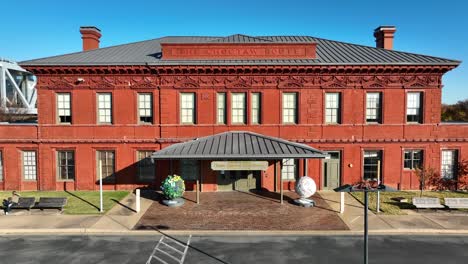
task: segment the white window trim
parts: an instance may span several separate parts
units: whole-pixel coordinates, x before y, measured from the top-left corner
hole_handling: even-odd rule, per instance
[[[298,93],[296,92],[284,92],[282,95],[282,123],[285,124],[297,124],[298,122]],[[292,101],[289,100],[292,99]]]
[[[251,93],[251,124],[255,124],[256,125],[261,124],[261,104],[262,106],[261,97],[261,93],[259,92],[253,92],[255,93]]]
[[[137,96],[137,107],[138,123],[143,124],[151,124],[154,122],[153,111],[153,100],[152,93],[138,93]],[[140,117],[147,117],[151,118],[151,122],[142,121]],[[142,111],[146,113],[142,115]],[[145,99],[149,99],[149,101],[147,100]],[[143,100],[140,99],[144,98],[143,99]]]
[[[216,94],[216,124],[223,125],[227,124],[226,119],[226,94],[225,92],[221,92]]]
[[[115,176],[116,170],[116,151],[114,150],[96,150],[96,155],[97,169],[96,174],[98,181],[100,177],[102,172],[103,165],[100,161],[100,153],[103,152],[112,152],[113,154],[113,171],[112,175],[108,176],[102,175],[102,179],[103,181],[114,182],[116,181],[116,174]],[[106,163],[109,159],[110,160],[106,154]]]
[[[37,151],[35,150],[23,150],[22,153],[22,175],[23,180],[28,181],[37,181]],[[31,157],[27,157],[30,153],[34,153],[34,160],[31,159]],[[26,164],[29,163],[31,164]]]
[[[100,124],[112,124],[113,122],[113,102],[112,93],[97,93],[97,123]],[[102,102],[100,100],[101,96],[109,96],[109,102],[106,100]],[[104,115],[101,115],[101,111],[105,111]],[[106,103],[109,103],[109,107],[105,106]],[[104,117],[104,121],[101,121],[101,117]],[[102,107],[100,106],[105,105]],[[109,114],[106,113],[109,112]]]
[[[382,104],[381,106],[382,98],[382,93],[380,92],[367,92],[366,95],[366,106],[365,119],[366,123],[374,124],[377,123],[382,123]],[[376,107],[370,107],[369,104],[369,96],[371,95],[377,95]],[[369,113],[368,115],[369,110],[374,110],[376,111],[375,118],[376,116],[375,121],[368,121],[369,117]]]
[[[282,160],[281,177],[282,179],[288,181],[294,181],[297,179],[298,175],[298,164],[297,160],[293,159],[284,159]]]
[[[441,178],[446,179],[454,179],[458,176],[456,170],[455,172],[457,165],[458,167],[458,156],[459,154],[457,149],[443,149],[441,152]],[[443,154],[451,152],[450,163],[444,163],[445,159],[448,156]],[[448,170],[444,167],[445,165],[449,166],[451,170]]]
[[[242,124],[246,124],[246,93],[242,92],[240,93],[231,93],[231,123],[237,125]],[[239,100],[237,100],[238,98],[239,96]]]
[[[71,103],[72,99],[71,93],[67,92],[65,93],[57,93],[56,96],[56,109],[57,123],[62,124],[71,124],[73,120],[72,119],[72,105],[71,107],[72,101]],[[62,122],[60,117],[62,116],[69,116],[70,118],[70,122]],[[64,100],[62,100],[66,98],[64,97],[68,97],[68,101]],[[68,114],[60,114],[67,112],[68,110]]]
[[[194,92],[182,92],[184,93],[180,93],[180,105],[179,109],[180,113],[180,123],[183,124],[189,125],[197,123],[196,122],[196,96]],[[184,97],[185,99],[187,95],[191,97],[191,107],[189,107],[185,106]],[[188,118],[188,115],[184,115],[185,110],[191,112],[190,114],[191,120],[185,119]]]
[[[325,114],[325,123],[328,124],[340,124],[341,122],[341,93],[339,92],[326,92],[325,95],[324,110],[325,108],[324,116]],[[336,96],[336,101],[330,101],[329,103],[329,96]],[[336,106],[327,106],[332,103],[336,103]],[[326,114],[329,110],[332,114],[331,115]],[[330,120],[329,121],[329,117],[330,115]],[[332,119],[334,118],[335,120]]]
[[[422,124],[423,122],[423,95],[424,97],[423,92],[417,91],[413,91],[415,92],[407,92],[406,95],[406,116],[405,114],[406,119],[406,123],[413,124]],[[408,117],[410,110],[416,110],[417,112],[418,120],[416,121],[408,121]],[[410,109],[410,95],[415,95],[417,94],[418,96],[417,101],[415,102],[417,106],[414,106],[412,104]]]

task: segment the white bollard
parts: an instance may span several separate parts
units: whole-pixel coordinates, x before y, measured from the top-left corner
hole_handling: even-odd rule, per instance
[[[377,198],[376,211],[378,214],[380,211],[380,193],[378,190],[377,194]]]
[[[139,213],[140,211],[140,189],[136,189],[136,212]]]
[[[344,194],[345,194],[344,192],[340,192],[340,214],[343,214],[344,212],[345,201]]]

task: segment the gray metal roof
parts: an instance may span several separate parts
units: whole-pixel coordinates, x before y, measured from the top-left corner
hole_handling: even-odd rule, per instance
[[[157,160],[166,159],[186,159],[209,160],[272,160],[286,158],[324,158],[328,156],[327,154],[309,146],[255,133],[242,131],[230,131],[185,142],[174,144],[152,154],[152,158]]]
[[[21,65],[131,65],[247,65],[458,65],[461,61],[384,49],[306,36],[249,36],[237,34],[227,37],[181,36],[165,37],[144,41],[86,51],[50,57],[20,62]],[[317,43],[317,59],[244,60],[162,60],[161,43],[217,43]]]

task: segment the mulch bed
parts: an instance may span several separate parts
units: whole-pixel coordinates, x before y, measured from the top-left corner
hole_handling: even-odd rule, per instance
[[[186,201],[182,207],[170,208],[162,204],[160,195],[154,193],[152,197],[155,201],[133,229],[140,230],[234,230],[348,230],[347,226],[319,195],[315,194],[312,198],[316,201],[316,206],[311,208],[304,208],[293,204],[292,200],[298,198],[297,194],[293,192],[286,192],[284,196],[284,205],[279,204],[279,194],[268,192],[243,192],[234,191],[230,192],[214,192],[200,193],[200,204],[196,205],[196,195],[193,191],[185,193],[184,197]]]

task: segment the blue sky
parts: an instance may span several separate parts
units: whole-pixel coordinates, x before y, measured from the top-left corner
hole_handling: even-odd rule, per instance
[[[444,78],[443,103],[451,103],[468,98],[468,1],[436,1],[432,0],[420,1],[351,1],[329,0],[325,1],[289,0],[285,1],[269,0],[253,0],[225,1],[221,0],[171,1],[154,0],[150,1],[128,1],[82,0],[78,1],[24,0],[22,1],[5,1],[1,4],[2,14],[2,32],[0,36],[0,57],[12,59],[17,61],[81,51],[81,42],[79,27],[83,25],[93,25],[102,29],[101,47],[155,38],[170,35],[227,35],[237,33],[256,35],[308,35],[365,45],[374,46],[373,29],[380,25],[394,25],[398,28],[395,36],[394,49],[399,50],[466,61],[456,69],[446,74]]]

